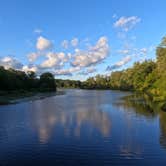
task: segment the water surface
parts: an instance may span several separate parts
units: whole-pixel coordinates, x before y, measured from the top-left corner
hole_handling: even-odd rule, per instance
[[[66,95],[53,96],[38,100],[30,101],[4,106],[0,106],[0,166],[13,165],[61,165],[109,165],[113,164],[122,165],[144,165],[149,164],[154,165],[158,164],[162,165],[166,165],[166,113],[150,109],[150,108],[145,105],[138,103],[133,103],[127,100],[122,100],[121,98],[130,94],[127,92],[104,90],[66,90]]]

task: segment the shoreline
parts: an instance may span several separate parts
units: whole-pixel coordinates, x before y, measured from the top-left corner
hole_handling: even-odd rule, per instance
[[[43,99],[47,97],[55,96],[59,95],[63,95],[65,94],[64,90],[69,88],[67,88],[61,89],[61,88],[56,91],[50,92],[30,91],[15,91],[9,92],[1,91],[0,94],[0,106],[5,105],[14,104],[27,101],[31,101],[36,100]],[[142,100],[146,102],[146,104],[147,104],[151,107],[151,104],[148,104],[149,102],[146,101],[149,101],[158,107],[162,111],[166,111],[166,102],[162,101],[157,101],[159,102],[153,101],[153,95],[152,97],[149,93],[137,91],[126,90],[118,89],[90,89],[80,88],[83,90],[113,90],[117,91],[130,92],[136,95],[139,94],[139,97],[142,96],[141,99]],[[130,96],[131,95],[127,96],[130,97]],[[139,99],[138,97],[137,99]]]
[[[15,91],[11,92],[3,92],[4,94],[3,96],[1,93],[0,98],[0,106],[12,104],[14,104],[27,101],[31,101],[40,99],[44,99],[44,98],[53,96],[62,95],[66,93],[62,90],[57,90],[59,91],[47,92],[40,92],[30,91],[14,92]]]

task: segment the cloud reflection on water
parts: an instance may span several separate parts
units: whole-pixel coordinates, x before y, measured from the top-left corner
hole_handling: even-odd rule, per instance
[[[78,101],[78,98],[73,97],[72,101],[70,103],[70,99],[65,98],[66,101],[62,103],[60,99],[56,98],[56,100],[52,100],[48,99],[41,101],[37,101],[33,102],[29,111],[30,111],[32,119],[31,120],[32,125],[32,129],[37,131],[39,139],[41,143],[47,143],[53,133],[56,134],[56,129],[57,131],[61,130],[65,137],[71,136],[80,137],[81,134],[83,134],[84,130],[88,130],[88,134],[87,137],[92,137],[93,135],[94,130],[96,130],[104,137],[106,137],[110,135],[111,129],[111,120],[108,113],[106,112],[101,111],[99,108],[100,97],[88,99],[89,100],[85,100],[81,98]]]

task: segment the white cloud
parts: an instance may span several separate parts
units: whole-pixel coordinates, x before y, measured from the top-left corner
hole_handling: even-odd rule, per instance
[[[63,42],[62,40],[61,46],[65,49],[67,49],[69,47],[69,43],[68,40],[64,40]]]
[[[121,67],[128,63],[130,60],[131,62],[132,57],[131,59],[131,56],[127,56],[123,58],[123,59],[111,66],[108,66],[106,70],[109,71],[120,68]]]
[[[88,68],[87,71],[89,73],[93,73],[97,71],[96,68],[92,67],[90,68]]]
[[[109,52],[109,48],[108,41],[106,37],[101,37],[97,42],[95,46],[91,46],[89,49],[84,51],[85,50],[77,50],[74,55],[74,59],[72,63],[70,63],[74,66],[84,67],[88,67],[88,66],[96,64],[102,61],[108,56]]]
[[[37,71],[38,73],[38,69],[37,66],[31,65],[24,65],[22,68],[23,71],[25,72],[32,71],[36,73]]]
[[[143,54],[147,54],[148,50],[147,48],[142,48],[141,50],[140,48],[140,53]]]
[[[133,56],[136,58],[140,58],[144,57],[145,59],[146,55],[150,52],[150,49],[148,48],[133,48],[133,50],[130,50],[133,52]]]
[[[67,53],[68,60],[69,59],[71,59],[73,55],[71,53]]]
[[[114,23],[114,27],[116,28],[120,28],[125,31],[127,32],[128,31],[134,27],[137,23],[141,21],[141,19],[136,16],[133,16],[129,17],[121,17]]]
[[[72,45],[70,46],[76,47],[77,46],[79,42],[78,38],[73,38],[75,39],[72,39],[70,43]]]
[[[64,49],[68,49],[70,47],[77,47],[79,42],[78,38],[73,38],[71,41],[65,40],[62,41],[61,45]]]
[[[130,50],[129,49],[126,49],[122,50],[118,50],[118,53],[123,54],[129,54],[130,52]]]
[[[43,62],[41,63],[40,67],[43,68],[57,68],[64,65],[64,63],[68,61],[69,57],[70,56],[66,56],[63,52],[58,53],[50,52],[46,54],[47,59]]]
[[[47,50],[51,48],[52,48],[53,45],[51,41],[41,36],[37,39],[36,48],[40,51],[42,51]]]
[[[87,75],[93,73],[97,71],[96,68],[92,67],[88,68],[87,70],[79,72],[78,74],[83,75]]]
[[[4,66],[5,69],[13,68],[14,69],[21,69],[23,65],[22,64],[21,62],[20,62],[16,59],[12,57],[8,56],[5,57],[1,58],[0,59],[0,66]]]
[[[40,74],[46,71],[54,72],[55,75],[71,75],[76,72],[77,73],[82,70],[84,70],[84,73],[88,73],[87,74],[95,72],[97,70],[93,67],[97,64],[101,62],[108,56],[109,52],[109,48],[108,41],[106,37],[100,37],[96,43],[95,45],[87,47],[87,49],[83,50],[82,50],[78,48],[74,48],[74,53],[66,52],[68,53],[60,52],[53,52],[53,50],[49,50],[52,46],[52,42],[44,37],[40,36],[37,40],[36,47],[37,48],[36,52],[32,52],[27,55],[28,60],[32,63],[23,65],[16,59],[11,57],[8,57],[0,58],[0,65],[5,66],[5,68],[12,68],[20,70],[27,72],[28,71],[33,71],[37,73],[38,74]],[[69,46],[74,46],[78,45],[78,39],[76,38],[69,42]],[[36,62],[37,58],[38,59],[40,60]],[[63,46],[67,47],[66,45]]]
[[[36,28],[35,30],[34,28],[34,33],[39,34],[40,34],[44,31],[42,29]]]
[[[155,46],[151,45],[149,48],[149,50],[150,52],[155,51],[155,50],[157,46]]]
[[[74,72],[78,72],[80,69],[80,67],[72,67],[68,69],[64,69],[56,70],[54,71],[54,75],[65,75],[72,76]]]
[[[113,18],[117,18],[117,14],[113,14],[112,17]]]
[[[40,55],[39,53],[34,52],[32,53],[31,53],[27,55],[28,59],[30,62],[34,62]]]

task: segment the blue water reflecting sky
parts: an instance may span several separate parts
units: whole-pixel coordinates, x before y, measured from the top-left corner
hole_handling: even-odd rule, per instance
[[[166,163],[166,120],[166,114],[163,112],[156,113],[150,112],[140,105],[133,105],[129,102],[120,99],[120,98],[129,94],[127,92],[113,91],[99,91],[77,90],[67,90],[65,95],[50,97],[40,100],[31,101],[10,105],[0,107],[0,164],[9,165],[16,164],[16,165],[41,163],[38,165],[53,164],[62,164],[69,163],[75,165],[77,161],[84,165],[99,164],[101,165],[113,163],[120,164],[124,163],[125,165],[130,164],[161,163]]]

